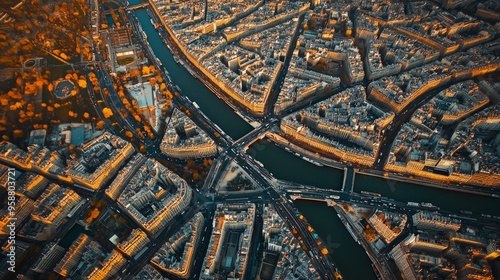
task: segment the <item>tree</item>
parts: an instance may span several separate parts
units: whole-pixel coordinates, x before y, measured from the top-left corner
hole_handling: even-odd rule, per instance
[[[79,82],[78,83],[81,88],[85,88],[87,87],[87,83],[86,80],[82,79],[81,79],[77,81]]]
[[[141,139],[145,139],[145,137],[140,128],[138,126],[136,129],[136,133],[139,135]]]
[[[96,127],[99,131],[100,130],[104,129],[105,123],[105,122],[101,120],[97,122]]]
[[[187,167],[190,169],[191,169],[195,168],[196,164],[193,160],[189,159],[188,159],[187,163]]]
[[[143,66],[142,71],[142,75],[146,75],[150,74],[150,71],[149,67],[145,66]]]
[[[137,70],[131,70],[129,73],[129,74],[131,78],[135,78],[139,76],[140,72]]]
[[[13,131],[13,134],[14,138],[22,138],[24,135],[23,131],[19,129],[17,129]]]
[[[93,208],[93,209],[90,213],[86,220],[84,220],[88,223],[92,222],[95,219],[99,216],[100,212],[98,208]]]
[[[196,181],[199,179],[199,175],[197,171],[195,171],[194,173],[193,171],[192,178],[195,182]]]
[[[107,107],[105,107],[102,111],[105,118],[109,118],[114,115],[113,114],[113,113],[111,109]]]
[[[35,85],[37,89],[41,89],[43,87],[44,81],[42,80],[37,80],[36,82],[35,80]]]
[[[146,149],[144,145],[144,144],[141,143],[140,146],[139,151],[144,154],[145,152],[146,154]]]

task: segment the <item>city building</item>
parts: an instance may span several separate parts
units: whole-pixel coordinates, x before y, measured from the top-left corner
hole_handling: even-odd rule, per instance
[[[407,216],[405,215],[402,217],[396,214],[384,212],[379,210],[375,210],[370,216],[367,221],[370,225],[382,238],[385,244],[389,244],[397,238],[404,228],[406,224],[407,220]],[[392,221],[390,221],[394,216],[394,220],[398,221],[398,226],[391,228]]]
[[[315,104],[285,117],[282,121],[280,127],[285,134],[301,143],[309,145],[344,161],[353,161],[365,165],[370,165],[374,163],[382,131],[387,127],[394,117],[394,113],[388,113],[367,102],[365,95],[365,90],[363,86],[357,86],[341,92],[324,101]]]
[[[485,258],[488,260],[492,260],[496,258],[500,257],[500,246],[498,242],[493,242],[495,241],[491,242],[490,242],[486,248],[487,254],[487,255]]]
[[[127,164],[127,165],[120,170],[115,178],[111,183],[109,187],[105,191],[106,195],[112,199],[112,200],[116,200],[122,192],[139,168],[144,164],[147,159],[144,155],[138,153],[138,154],[134,155],[131,160]]]
[[[34,208],[35,208],[31,215],[33,220],[42,222],[48,226],[58,227],[64,222],[70,212],[76,207],[80,207],[83,200],[77,193],[70,189],[62,187],[56,184],[50,184],[40,197],[35,201]]]
[[[213,140],[188,117],[184,113],[177,109],[175,109],[167,125],[167,128],[160,146],[161,152],[170,157],[184,159],[202,158],[214,156],[217,152],[217,147]]]
[[[189,279],[191,275],[191,270],[195,259],[195,255],[199,248],[199,241],[204,223],[205,219],[202,214],[198,212],[188,222],[165,243],[161,247],[157,252],[151,261],[157,267],[180,278]]]
[[[441,215],[437,213],[422,211],[412,215],[413,225],[420,229],[432,230],[441,231],[458,231],[462,225],[460,220],[447,217]]]
[[[252,0],[245,2],[240,2],[231,9],[224,9],[229,3],[202,2],[191,5],[183,2],[178,2],[167,4],[162,1],[151,1],[155,11],[168,31],[189,61],[207,78],[231,98],[256,114],[263,114],[265,105],[276,78],[282,67],[283,59],[286,55],[286,51],[292,48],[291,37],[298,21],[293,24],[290,20],[297,17],[306,12],[311,4],[300,2],[285,2],[278,4]],[[233,26],[225,26],[232,21],[242,21]],[[278,33],[282,37],[280,40],[274,40]],[[256,13],[248,18],[247,13]],[[218,30],[222,27],[226,27],[223,31]],[[239,44],[231,43],[239,40]],[[267,47],[261,49],[262,44]]]
[[[105,256],[103,249],[100,244],[85,234],[80,234],[76,240],[72,244],[69,249],[59,262],[54,269],[55,272],[63,277],[77,277],[78,274],[81,278],[82,277],[90,274],[98,262],[103,260]]]
[[[44,273],[49,271],[61,258],[65,254],[65,249],[57,244],[52,242],[47,245],[44,249],[37,261],[33,264],[32,269],[35,272],[40,273]]]
[[[114,250],[110,253],[109,253],[105,259],[97,265],[87,278],[90,280],[105,280],[109,279],[119,271],[126,263],[126,259],[116,250]]]
[[[16,202],[16,206],[14,210],[12,215],[7,206],[3,208],[0,213],[0,236],[5,237],[10,235],[11,230],[7,227],[11,221],[12,218],[16,218],[15,219],[16,230],[19,230],[21,225],[29,218],[35,207],[35,203],[30,199],[21,195]]]
[[[28,145],[31,145],[36,144],[40,146],[44,146],[45,142],[46,134],[46,130],[44,129],[36,129],[38,130],[33,130],[30,132],[30,136],[29,140]]]
[[[129,180],[125,187],[117,199],[118,205],[143,227],[147,231],[153,235],[158,235],[174,217],[182,212],[189,206],[192,196],[192,190],[183,179],[158,162],[152,159],[147,159],[133,175]]]
[[[43,191],[49,184],[49,180],[43,176],[30,172],[26,172],[18,178],[17,183],[16,192],[23,194],[32,199],[36,199]]]
[[[74,160],[67,165],[71,168],[67,170],[67,176],[71,178],[75,185],[86,190],[96,191],[100,188],[114,176],[125,162],[135,151],[131,143],[124,140],[106,131],[100,136],[78,147],[83,151],[82,157]]]
[[[281,218],[273,207],[269,205],[264,205],[262,234],[264,238],[264,255],[260,267],[259,276],[263,279],[318,279],[320,278],[313,265],[309,255],[304,251],[299,242],[291,232],[288,224]]]
[[[248,263],[251,261],[248,254],[252,239],[256,208],[255,204],[248,203],[244,204],[218,204],[214,217],[213,223],[214,225],[207,252],[203,262],[202,268],[201,279],[218,279],[216,278],[223,275],[226,277],[236,279],[242,279],[245,275]]]
[[[148,264],[146,264],[135,277],[137,279],[159,280],[162,280],[167,279],[161,275],[157,270],[150,265]]]
[[[127,239],[117,245],[117,248],[124,254],[132,257],[134,256],[148,244],[150,240],[147,236],[146,233],[139,229],[133,229],[131,233]]]

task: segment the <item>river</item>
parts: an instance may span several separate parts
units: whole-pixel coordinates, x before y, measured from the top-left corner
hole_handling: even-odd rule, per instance
[[[325,203],[298,200],[294,203],[318,234],[328,246],[332,257],[345,279],[376,279],[369,259],[362,247],[354,241],[336,214],[333,208],[327,207]],[[354,188],[355,192],[368,191],[378,193],[386,197],[399,201],[430,202],[444,210],[455,211],[464,210],[471,211],[475,214],[483,214],[498,215],[498,204],[500,200],[495,198],[435,188],[360,174],[356,174]],[[265,167],[279,179],[287,180],[322,187],[337,189],[341,189],[343,171],[326,167],[319,167],[299,158],[288,152],[265,140],[261,140],[254,143],[248,151],[251,156],[263,163]]]
[[[461,210],[471,211],[474,214],[481,214],[498,215],[499,211],[498,203],[500,202],[500,199],[496,198],[473,194],[453,191],[425,186],[411,183],[389,180],[382,178],[359,174],[356,174],[354,189],[355,192],[368,191],[378,193],[385,197],[392,198],[398,201],[428,202],[445,210],[457,212]]]
[[[297,208],[306,218],[309,223],[323,240],[333,260],[339,269],[344,279],[349,280],[361,279],[366,280],[377,279],[373,269],[369,258],[362,247],[355,242],[337,215],[337,213],[332,207],[328,207],[325,203],[300,200],[296,200],[294,204]]]
[[[173,82],[179,86],[184,94],[197,103],[205,114],[224,131],[234,139],[238,139],[253,128],[242,119],[226,104],[212,93],[199,81],[193,77],[181,66],[175,63],[171,53],[161,40],[157,32],[151,24],[149,16],[144,8],[134,11],[147,35],[149,43],[157,56],[169,72]],[[336,215],[336,211],[322,203],[299,201],[294,204],[315,229],[322,239],[330,245],[330,252],[345,279],[376,279],[369,259],[362,248],[353,240]],[[358,192],[364,190],[379,193],[384,196],[400,201],[430,202],[444,210],[468,210],[477,214],[482,213],[496,215],[498,199],[449,191],[412,184],[393,181],[370,176],[357,174],[354,190]],[[261,162],[276,178],[319,187],[340,190],[344,171],[327,167],[315,166],[264,140],[260,140],[253,144],[248,151],[250,155]],[[139,0],[133,0],[130,5],[137,4]]]
[[[135,16],[137,17],[144,31],[147,34],[147,38],[152,49],[157,57],[170,74],[172,80],[182,91],[182,93],[198,104],[201,110],[207,117],[221,128],[221,129],[235,140],[240,138],[252,130],[253,128],[239,116],[225,102],[220,99],[208,89],[197,79],[192,76],[185,68],[174,61],[172,54],[163,42],[151,22],[150,17],[145,9],[139,9],[134,11]]]
[[[429,202],[443,210],[454,211],[464,210],[471,211],[475,214],[481,214],[498,215],[498,205],[500,199],[485,196],[453,191],[404,182],[366,175],[356,174],[354,186],[354,192],[368,191],[381,194],[383,196],[399,201],[407,202],[411,201],[416,202]],[[333,168],[316,166],[278,147],[272,143],[265,140],[261,140],[256,142],[249,148],[248,153],[253,157],[263,163],[267,169],[280,179],[321,187],[340,190],[342,182],[343,171]]]
[[[256,142],[251,146],[247,152],[251,156],[262,163],[266,169],[272,173],[276,178],[294,182],[306,185],[310,185],[323,188],[341,190],[343,177],[343,170],[326,167],[317,166],[306,161],[282,149],[277,147],[272,143],[264,139]]]

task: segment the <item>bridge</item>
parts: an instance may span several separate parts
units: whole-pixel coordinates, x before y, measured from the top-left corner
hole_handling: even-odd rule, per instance
[[[126,10],[129,11],[135,10],[138,9],[145,8],[150,5],[148,4],[150,3],[142,3],[140,4],[134,5],[126,7]]]
[[[332,207],[336,205],[336,203],[334,200],[325,198],[319,198],[314,196],[306,195],[308,194],[304,194],[300,195],[290,195],[290,197],[294,202],[296,199],[312,201],[324,202],[328,205],[326,206]]]
[[[352,193],[354,185],[355,177],[355,172],[354,168],[349,166],[350,167],[344,167],[344,173],[342,187],[341,191],[347,194]]]
[[[307,225],[296,214],[296,210],[282,192],[278,192],[275,178],[260,164],[255,159],[243,152],[244,148],[254,141],[257,138],[263,137],[268,130],[274,128],[279,123],[279,119],[266,119],[266,120],[257,128],[247,134],[236,141],[229,141],[224,137],[219,137],[215,140],[223,149],[220,159],[214,162],[204,186],[202,193],[211,193],[211,188],[218,182],[229,162],[233,160],[245,170],[263,190],[262,195],[252,193],[248,198],[240,197],[222,198],[221,200],[235,199],[236,200],[260,200],[264,199],[271,202],[278,213],[283,219],[289,222],[290,226],[296,229],[303,242],[301,245],[305,247],[311,257],[311,261],[322,279],[338,279],[339,275],[336,267],[329,257],[321,249],[325,247],[317,243],[316,239],[309,231]],[[198,118],[204,120],[205,116],[187,100],[180,98],[176,101],[184,105]],[[148,7],[147,3],[127,7],[127,11]],[[214,131],[221,131],[217,126],[206,119],[209,128]],[[151,4],[157,17],[165,24],[154,4]],[[148,54],[152,61],[156,61],[155,55],[151,50]],[[134,18],[133,13],[126,13],[130,18]],[[140,32],[139,28],[133,28],[136,33]],[[206,85],[214,92],[211,85]],[[160,156],[158,154],[154,154],[155,158]],[[345,193],[337,192],[340,196]],[[138,20],[130,20],[134,23]]]
[[[242,147],[242,150],[245,151],[247,150],[249,146],[250,146],[257,141],[263,139],[268,131],[264,128],[258,128],[260,129],[253,130],[235,142],[234,141],[234,145],[237,147]]]
[[[233,146],[237,147],[238,148],[242,148],[244,152],[245,151],[255,142],[259,140],[264,138],[266,135],[271,126],[275,125],[278,121],[276,120],[272,120],[251,131],[236,141],[234,142]]]

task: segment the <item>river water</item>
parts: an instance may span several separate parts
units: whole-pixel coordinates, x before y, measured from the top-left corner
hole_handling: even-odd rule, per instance
[[[169,72],[173,82],[179,86],[184,94],[197,103],[206,115],[232,138],[236,140],[253,129],[227,105],[213,94],[199,81],[191,76],[182,66],[175,63],[172,54],[162,41],[150,22],[150,18],[145,9],[134,10],[134,12],[148,37],[148,41],[156,55],[162,62]],[[362,248],[351,237],[337,216],[335,210],[328,207],[323,203],[304,201],[297,201],[295,204],[300,212],[304,215],[320,236],[329,246],[330,253],[345,279],[376,279],[369,259]],[[400,201],[430,202],[442,209],[449,210],[467,210],[475,213],[496,214],[498,199],[454,192],[411,184],[392,181],[365,175],[356,174],[354,191],[359,192],[363,190],[379,193],[384,196]],[[340,189],[342,181],[343,171],[326,167],[319,167],[305,161],[264,140],[259,140],[251,146],[248,153],[261,162],[277,178],[323,188]],[[130,4],[137,4],[139,0],[132,0]]]
[[[310,163],[282,149],[277,147],[272,143],[265,140],[259,140],[252,145],[247,152],[251,156],[262,163],[266,169],[272,173],[276,178],[294,182],[306,185],[310,185],[323,188],[341,190],[343,175],[343,170],[326,167],[320,167]]]
[[[298,209],[306,218],[327,245],[331,255],[345,279],[377,279],[371,266],[371,262],[361,246],[356,243],[337,216],[335,210],[320,202],[306,201],[298,201],[294,203]],[[445,210],[455,211],[464,210],[471,211],[475,214],[482,214],[498,215],[498,204],[500,200],[495,198],[451,191],[376,177],[366,175],[356,174],[354,188],[355,192],[367,191],[379,193],[383,196],[399,201],[429,202]],[[339,189],[342,182],[343,171],[326,167],[319,167],[301,159],[265,140],[259,140],[251,146],[248,153],[264,164],[267,169],[274,174],[277,178],[325,188]]]
[[[366,175],[356,174],[354,186],[354,192],[368,191],[381,194],[383,196],[399,201],[407,202],[411,201],[416,202],[429,202],[443,210],[456,211],[462,210],[471,211],[475,214],[481,214],[498,215],[499,210],[498,205],[500,199],[484,196],[446,190],[415,184]],[[319,167],[308,162],[278,147],[272,143],[265,140],[259,140],[249,148],[248,153],[253,157],[263,163],[266,168],[276,176],[277,178],[320,187],[340,190],[343,177],[343,170],[326,167]]]
[[[457,211],[464,210],[473,212],[473,214],[481,214],[498,215],[500,199],[496,198],[466,193],[452,191],[425,186],[404,182],[389,180],[382,178],[359,174],[356,174],[354,187],[354,191],[358,192],[363,191],[369,191],[378,193],[385,197],[392,198],[398,201],[428,202],[444,210],[453,211]]]
[[[134,11],[143,29],[146,34],[151,47],[157,57],[170,74],[172,81],[181,88],[182,93],[198,104],[202,112],[222,129],[226,133],[234,139],[238,139],[252,130],[252,127],[233,111],[233,109],[227,105],[203,85],[199,80],[194,78],[184,67],[174,62],[172,54],[163,42],[150,21],[150,17],[145,9],[139,9]]]
[[[327,206],[326,203],[300,200],[296,200],[294,204],[297,208],[306,218],[309,223],[323,240],[333,260],[339,269],[344,279],[349,280],[355,280],[359,279],[366,280],[377,280],[376,276],[371,266],[371,262],[369,258],[362,247],[356,243],[342,223],[338,216],[336,211],[332,208]]]

